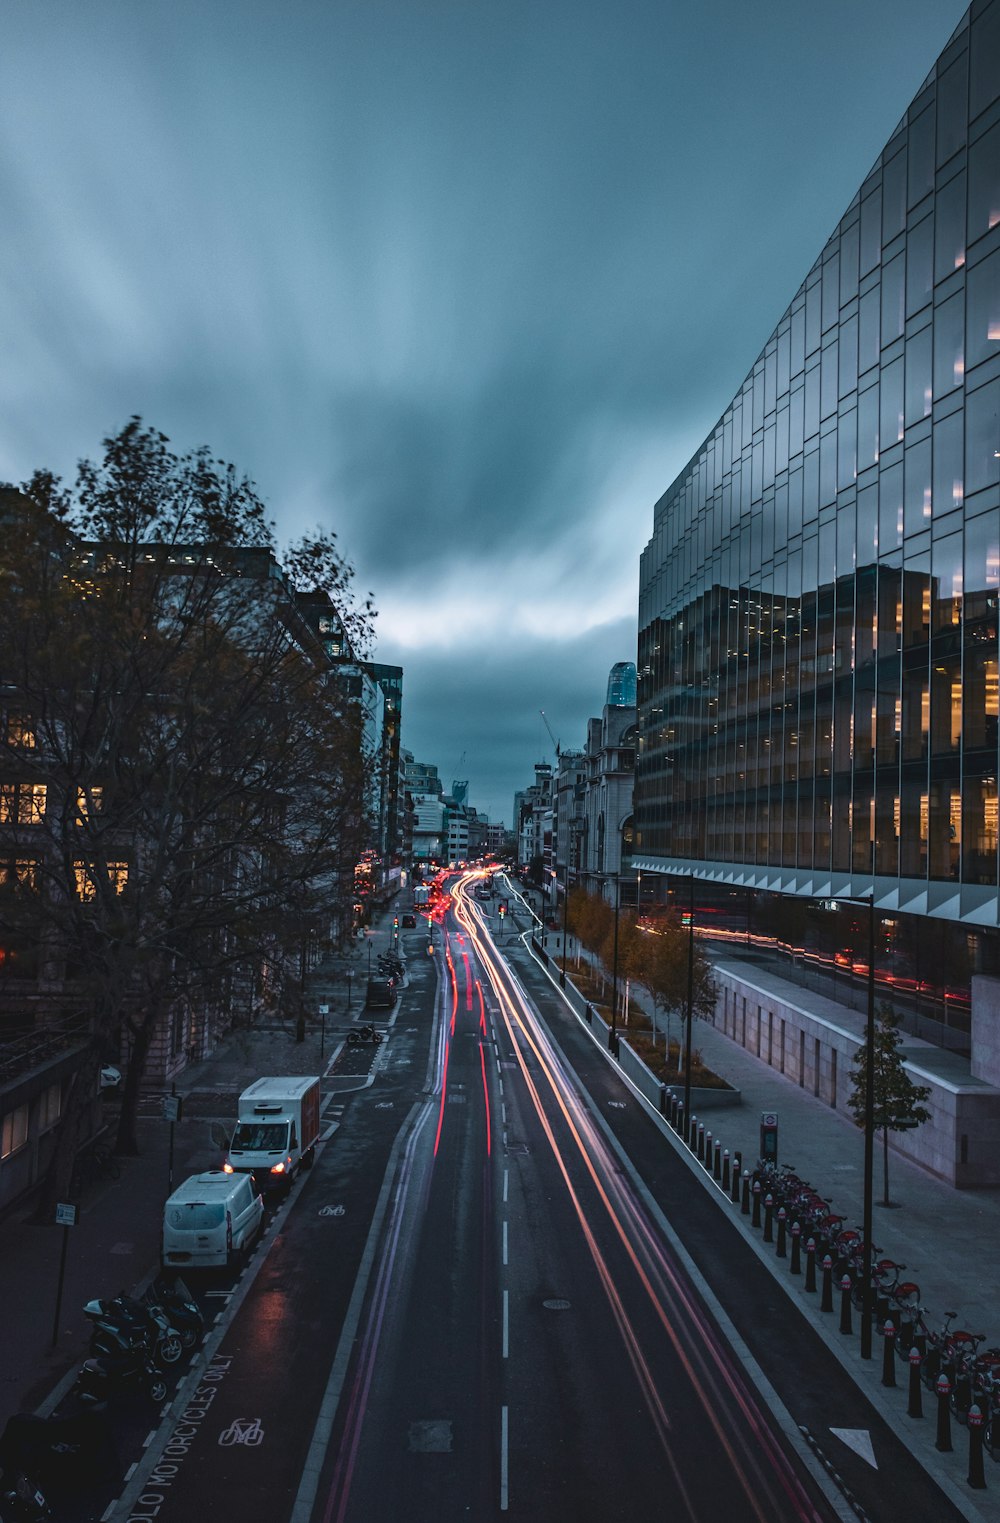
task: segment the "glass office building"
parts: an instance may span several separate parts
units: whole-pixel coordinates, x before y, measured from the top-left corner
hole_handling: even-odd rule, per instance
[[[636,787],[636,866],[803,897],[870,895],[884,913],[935,918],[974,948],[971,965],[995,970],[998,924],[998,736],[1000,701],[1000,0],[977,0],[967,13],[715,428],[655,508],[654,532],[641,561],[638,663],[639,744]]]

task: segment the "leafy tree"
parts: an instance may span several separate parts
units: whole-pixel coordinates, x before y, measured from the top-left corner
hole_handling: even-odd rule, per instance
[[[64,1195],[82,1122],[101,1064],[123,1044],[129,1055],[117,1147],[134,1152],[136,1101],[150,1045],[183,1008],[231,1008],[252,999],[251,979],[273,1004],[297,1009],[311,952],[333,932],[338,907],[350,902],[354,863],[362,846],[365,778],[357,708],[348,702],[319,640],[294,618],[297,593],[326,596],[359,648],[371,632],[371,600],[359,607],[351,599],[352,572],[329,534],[306,537],[278,564],[263,506],[251,484],[203,450],[177,457],[165,437],[135,419],[105,442],[101,461],[81,463],[72,489],[41,471],[5,507],[0,570],[0,680],[6,716],[0,770],[37,807],[6,821],[5,843],[32,871],[0,896],[0,930],[40,949],[41,970],[68,1012],[79,1008],[90,1018],[87,1050],[66,1091],[57,1145],[40,1212]]]
[[[906,1073],[901,1052],[901,1019],[888,1001],[881,1001],[875,1013],[874,1054],[873,1119],[876,1132],[881,1130],[883,1141],[883,1206],[890,1206],[889,1187],[888,1132],[912,1129],[928,1120],[931,1114],[922,1103],[931,1095],[929,1087],[916,1085]],[[854,1085],[846,1103],[858,1127],[863,1129],[865,1125],[867,1075],[867,1046],[864,1042],[856,1051],[851,1072]]]
[[[687,1012],[689,948],[689,930],[681,925],[676,915],[668,915],[653,921],[646,920],[639,945],[639,953],[632,976],[649,995],[657,1015],[665,1016],[665,1044],[668,1050],[670,1041],[670,1016],[676,1013],[684,1020]],[[694,945],[693,980],[693,1017],[709,1020],[714,1012],[717,994],[708,959],[696,939]]]

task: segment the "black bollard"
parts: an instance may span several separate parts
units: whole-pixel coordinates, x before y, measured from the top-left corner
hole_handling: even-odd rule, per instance
[[[974,1489],[986,1489],[983,1458],[983,1415],[979,1405],[974,1403],[969,1409],[967,1420],[969,1432],[969,1466],[967,1480],[970,1487]]]
[[[801,1227],[797,1220],[792,1225],[790,1230],[791,1242],[790,1271],[793,1275],[801,1274]]]
[[[911,1347],[908,1357],[909,1379],[907,1415],[919,1419],[923,1417],[922,1404],[922,1385],[920,1372],[922,1359],[918,1349]]]
[[[814,1293],[817,1287],[816,1276],[816,1246],[815,1239],[810,1236],[806,1243],[805,1249],[806,1255],[806,1265],[804,1286],[807,1292]]]
[[[699,1162],[704,1162],[705,1154],[705,1130],[704,1123],[697,1123],[696,1138],[696,1151]]]
[[[731,1171],[731,1186],[730,1197],[733,1204],[740,1204],[742,1192],[742,1182],[739,1168],[733,1164]],[[749,1212],[749,1201],[746,1207],[746,1211]]]
[[[773,1209],[774,1205],[773,1196],[769,1193],[765,1196],[764,1203],[764,1224],[763,1241],[769,1243],[773,1242]]]
[[[828,1312],[833,1312],[832,1283],[832,1260],[830,1255],[825,1255],[822,1264],[822,1272],[823,1276],[821,1300],[821,1311]]]
[[[759,1180],[754,1180],[752,1188],[752,1200],[753,1204],[752,1219],[752,1227],[757,1228],[761,1226],[761,1184]]]
[[[713,1165],[712,1169],[713,1179],[721,1182],[722,1174],[721,1158],[722,1154],[721,1143],[715,1139],[713,1151]]]
[[[696,1115],[692,1114],[690,1125],[690,1138],[689,1145],[692,1151],[696,1153],[698,1139],[699,1125]]]
[[[742,1152],[736,1149],[733,1154],[733,1168],[738,1176],[742,1176],[743,1168]]]
[[[883,1365],[881,1383],[885,1387],[896,1387],[895,1360],[895,1343],[896,1331],[892,1320],[886,1320],[882,1330],[884,1342],[883,1347]]]
[[[704,1161],[706,1169],[711,1173],[713,1154],[713,1135],[710,1130],[706,1130],[704,1140]]]
[[[841,1297],[840,1323],[839,1330],[842,1334],[852,1334],[852,1318],[851,1295],[852,1282],[849,1275],[845,1274],[840,1281]]]
[[[724,1149],[722,1157],[722,1163],[721,1182],[723,1191],[728,1194],[731,1188],[731,1171],[729,1149]]]
[[[951,1452],[953,1447],[951,1442],[950,1419],[950,1406],[949,1399],[951,1387],[947,1376],[943,1374],[938,1377],[935,1386],[935,1390],[937,1398],[937,1430],[935,1446],[939,1452]]]
[[[659,1113],[664,1117],[668,1116],[669,1108],[668,1093],[666,1085],[661,1082],[659,1090]]]
[[[776,1257],[787,1257],[787,1214],[786,1209],[783,1205],[779,1210],[777,1216],[777,1230]]]
[[[678,1100],[675,1124],[676,1129],[678,1133],[682,1138],[686,1137],[685,1110],[683,1102]]]
[[[741,1195],[741,1214],[746,1215],[750,1214],[751,1207],[750,1190],[750,1178],[749,1171],[743,1171],[740,1183]],[[735,1182],[738,1177],[738,1171],[734,1170],[734,1192],[735,1190]]]

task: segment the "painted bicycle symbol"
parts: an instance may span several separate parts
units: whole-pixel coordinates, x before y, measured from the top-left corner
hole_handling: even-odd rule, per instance
[[[219,1446],[225,1447],[239,1445],[250,1447],[257,1447],[263,1442],[264,1434],[260,1419],[246,1419],[238,1418],[233,1420],[232,1424],[220,1434],[218,1441]]]
[[[345,1206],[341,1204],[334,1206],[325,1206],[321,1208],[318,1214],[322,1217],[342,1217],[345,1213]]]

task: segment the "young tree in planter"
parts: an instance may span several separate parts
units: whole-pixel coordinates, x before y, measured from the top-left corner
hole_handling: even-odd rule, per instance
[[[930,1088],[913,1083],[905,1070],[901,1051],[901,1020],[890,1003],[882,1001],[877,1008],[874,1041],[874,1099],[873,1118],[875,1130],[881,1130],[883,1139],[883,1206],[890,1206],[889,1183],[888,1132],[913,1129],[928,1120],[931,1114],[922,1103],[930,1096]],[[865,1123],[867,1072],[867,1048],[864,1042],[856,1051],[851,1071],[853,1086],[847,1104],[857,1126],[863,1130]]]
[[[689,933],[674,915],[647,923],[649,929],[639,933],[635,970],[631,975],[650,996],[656,1013],[665,1016],[665,1045],[669,1053],[671,1015],[677,1013],[684,1020],[687,1012]],[[716,988],[711,972],[711,964],[695,939],[693,975],[693,1014],[695,1018],[709,1019],[715,1010]]]

